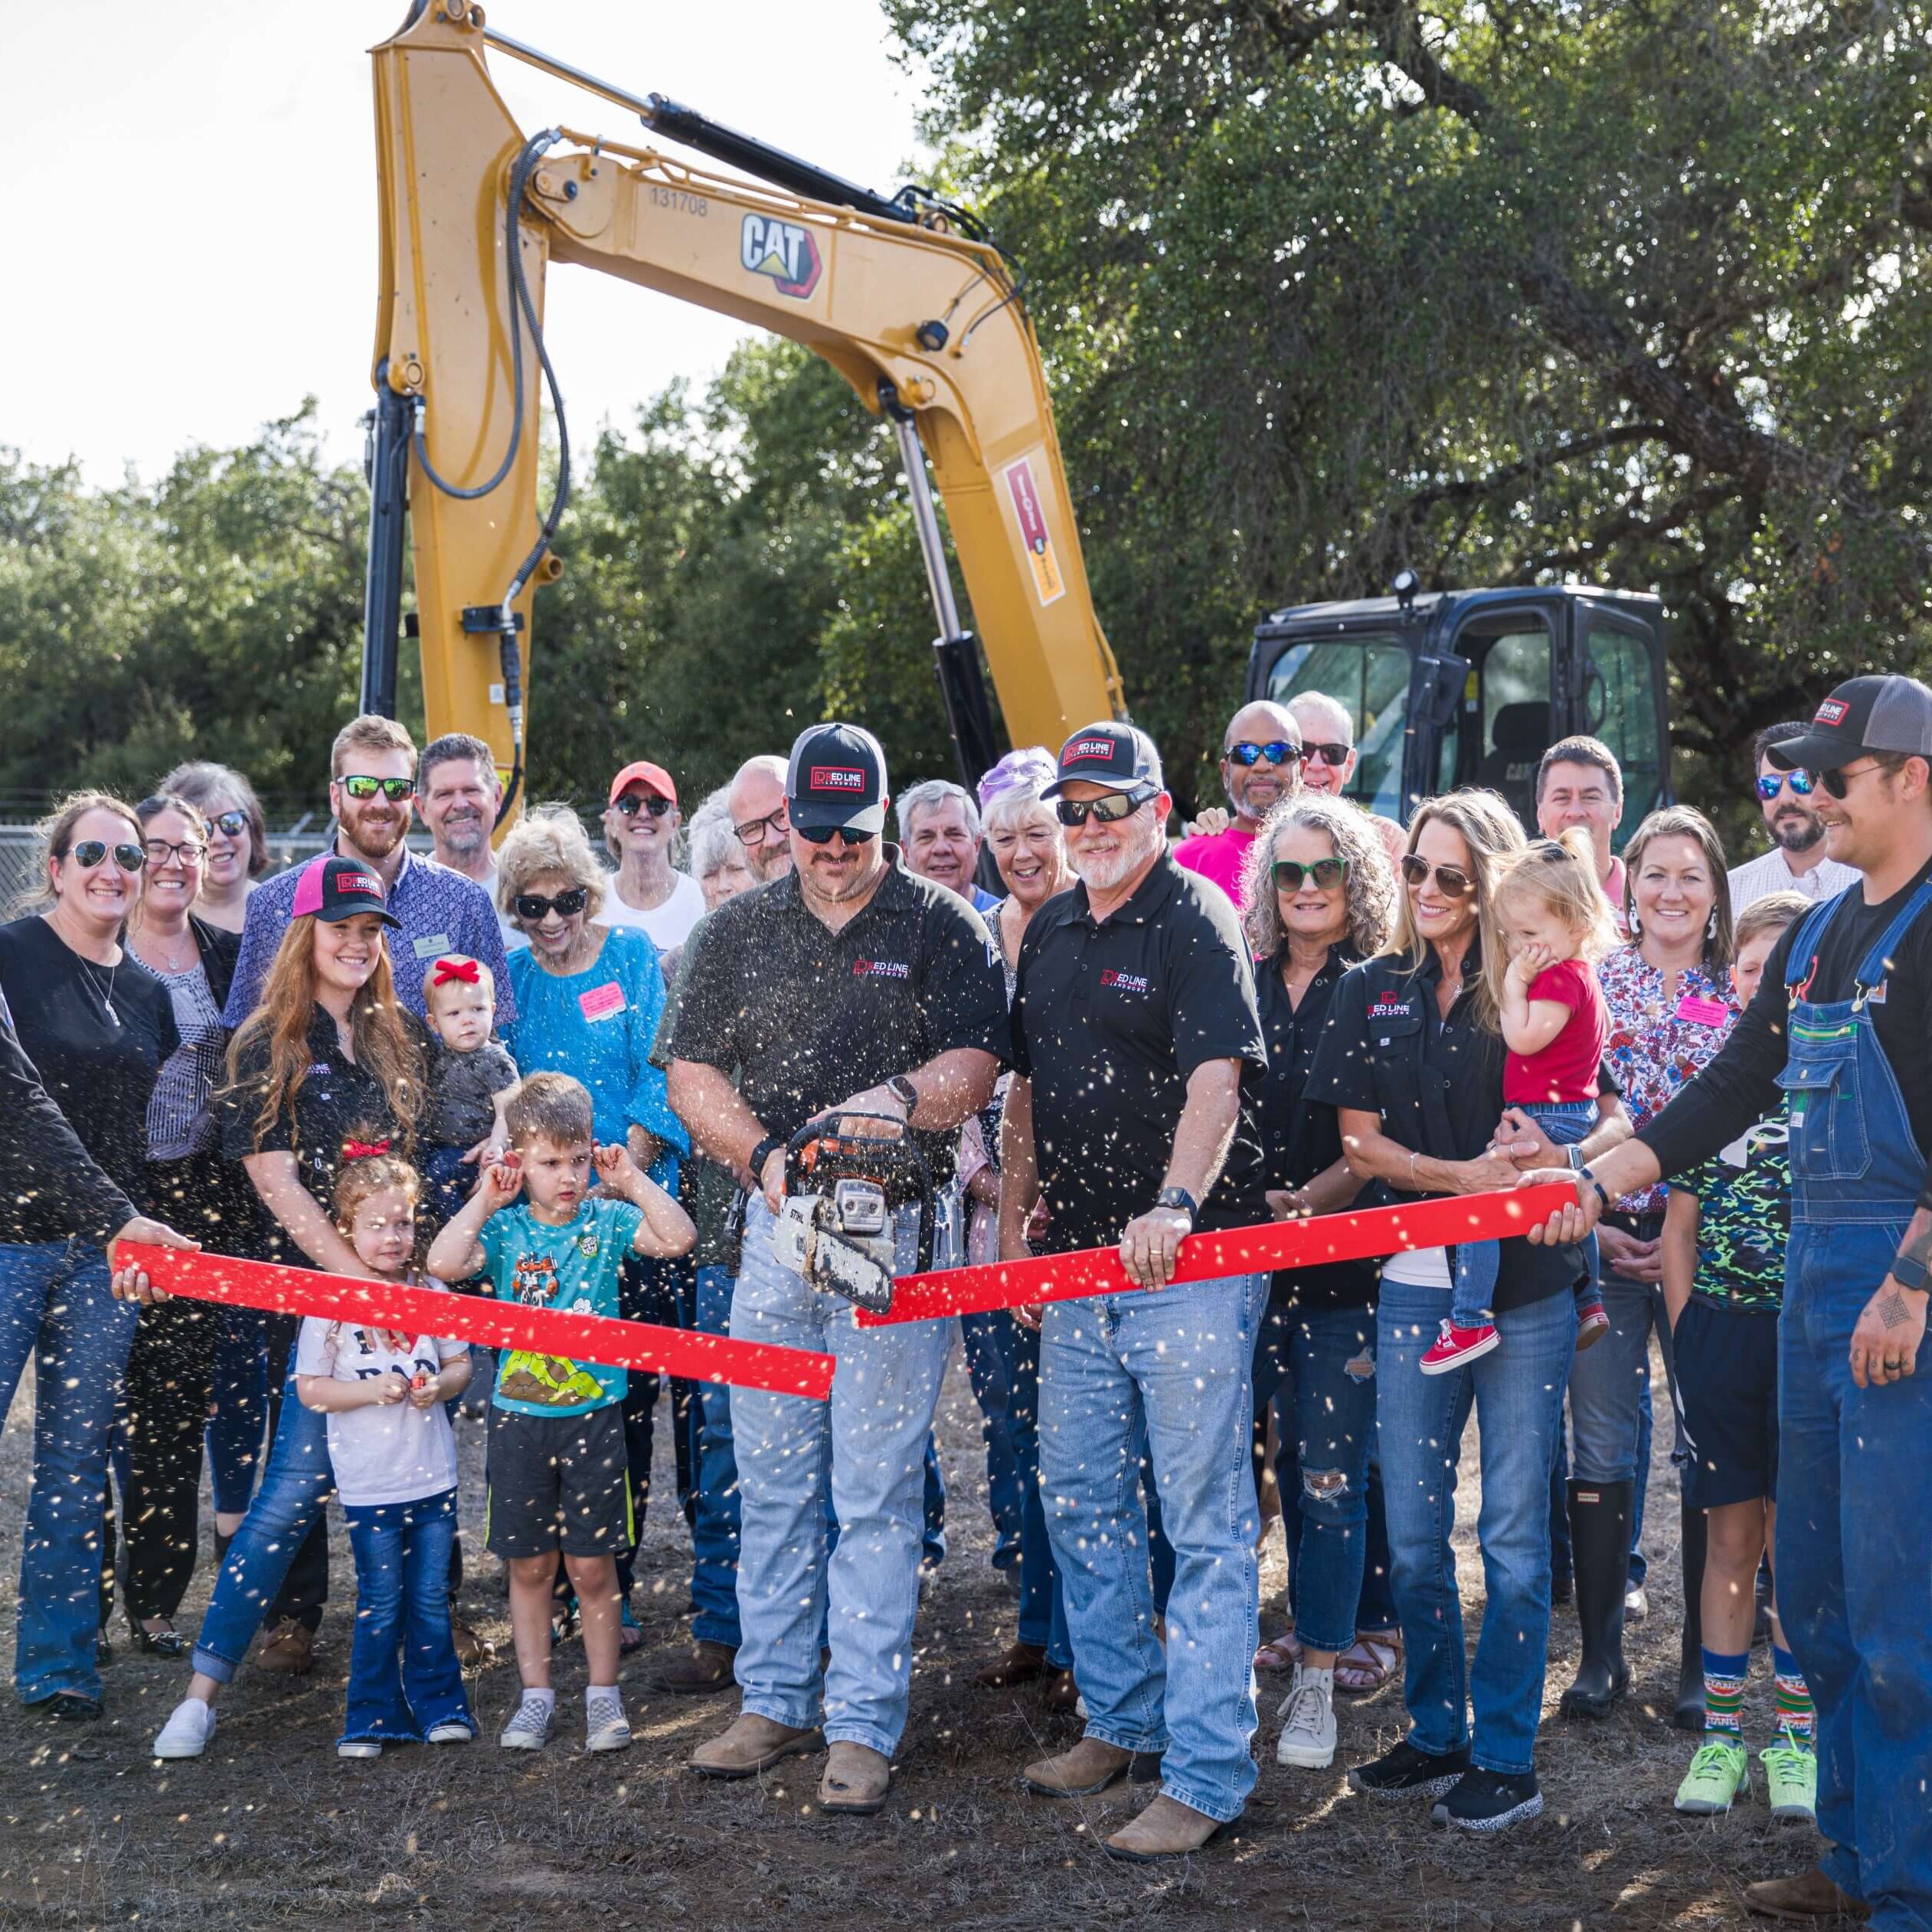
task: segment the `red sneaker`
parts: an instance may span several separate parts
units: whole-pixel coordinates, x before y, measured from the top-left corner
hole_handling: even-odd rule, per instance
[[[1460,1368],[1496,1349],[1501,1339],[1493,1322],[1468,1327],[1459,1326],[1446,1319],[1440,1324],[1438,1340],[1424,1354],[1419,1367],[1424,1375],[1441,1375]]]
[[[1581,1354],[1608,1334],[1610,1325],[1600,1299],[1594,1297],[1577,1306],[1577,1330],[1574,1345],[1575,1352]]]

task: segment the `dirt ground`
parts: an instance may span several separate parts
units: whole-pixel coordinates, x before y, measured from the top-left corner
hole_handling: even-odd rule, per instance
[[[1013,1600],[991,1568],[976,1411],[956,1355],[942,1411],[951,1549],[918,1622],[911,1716],[887,1812],[871,1821],[821,1818],[811,1804],[821,1760],[793,1761],[761,1783],[718,1787],[682,1768],[690,1748],[729,1720],[733,1700],[651,1695],[637,1659],[626,1667],[626,1697],[638,1741],[626,1756],[587,1758],[580,1751],[581,1650],[560,1656],[560,1740],[536,1758],[502,1754],[490,1741],[516,1701],[514,1666],[499,1661],[472,1682],[485,1741],[467,1749],[396,1748],[373,1764],[335,1758],[349,1644],[354,1568],[338,1525],[318,1669],[296,1683],[245,1673],[224,1705],[217,1740],[202,1760],[163,1767],[148,1748],[185,1680],[182,1666],[129,1656],[122,1630],[107,1680],[108,1719],[98,1727],[55,1728],[8,1705],[0,1716],[0,1925],[221,1928],[375,1923],[477,1931],[533,1924],[708,1927],[1280,1926],[1454,1932],[1482,1929],[1741,1925],[1741,1886],[1810,1862],[1813,1836],[1769,1825],[1760,1797],[1720,1822],[1679,1819],[1670,1804],[1691,1741],[1669,1728],[1679,1597],[1676,1494],[1660,1425],[1649,1527],[1651,1617],[1630,1632],[1633,1696],[1601,1726],[1559,1722],[1554,1705],[1575,1655],[1574,1617],[1559,1610],[1538,1757],[1546,1814],[1494,1845],[1432,1829],[1424,1806],[1380,1805],[1346,1793],[1345,1768],[1392,1743],[1404,1728],[1398,1685],[1342,1705],[1340,1754],[1330,1771],[1279,1770],[1272,1761],[1277,1692],[1264,1682],[1259,1784],[1235,1839],[1181,1865],[1143,1868],[1116,1865],[1097,1846],[1146,1793],[1072,1806],[1027,1798],[1015,1773],[1038,1750],[1072,1742],[1077,1721],[1048,1718],[1031,1690],[991,1693],[972,1685],[973,1667],[1012,1637]],[[688,1535],[673,1505],[659,1501],[648,1520],[638,1597],[651,1653],[681,1639],[689,1577]],[[469,1615],[508,1658],[508,1617],[499,1569],[480,1549],[481,1426],[463,1424]],[[15,1575],[31,1447],[31,1401],[23,1390],[0,1440],[0,1575]],[[1277,1529],[1263,1565],[1263,1630],[1279,1627],[1285,1571]],[[1480,1571],[1469,1532],[1458,1534],[1465,1611],[1480,1616]],[[1764,1742],[1770,1692],[1761,1659],[1747,1706],[1747,1735]],[[213,1580],[204,1561],[181,1619],[193,1630]],[[1473,1523],[1476,1490],[1472,1428],[1460,1513]],[[659,1497],[670,1494],[669,1443],[659,1429]],[[11,1656],[11,1587],[6,1587],[0,1655]]]

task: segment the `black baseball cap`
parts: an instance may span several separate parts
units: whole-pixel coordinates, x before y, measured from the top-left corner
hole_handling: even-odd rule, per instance
[[[1872,753],[1916,755],[1932,762],[1932,688],[1907,675],[1891,674],[1862,675],[1840,683],[1822,704],[1804,734],[1767,747],[1764,756],[1770,764],[1780,770],[1834,770]]]
[[[877,835],[884,829],[888,788],[885,756],[878,739],[862,727],[830,721],[801,732],[791,749],[786,786],[791,824],[804,830],[841,828]]]
[[[326,855],[310,862],[299,877],[291,910],[291,917],[312,916],[327,923],[338,923],[363,914],[374,914],[390,927],[400,928],[401,921],[387,910],[381,881],[367,865],[335,855]]]
[[[1098,783],[1115,791],[1126,792],[1149,783],[1159,789],[1164,786],[1160,757],[1150,737],[1131,724],[1109,721],[1086,726],[1064,742],[1059,754],[1056,780],[1041,793],[1048,800],[1058,796],[1068,780],[1083,780]]]

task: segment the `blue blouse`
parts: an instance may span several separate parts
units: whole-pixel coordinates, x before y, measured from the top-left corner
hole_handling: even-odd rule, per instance
[[[580,1080],[593,1097],[596,1137],[600,1144],[623,1142],[633,1123],[656,1136],[669,1150],[651,1169],[652,1178],[675,1192],[676,1157],[691,1151],[687,1131],[669,1107],[664,1071],[652,1064],[651,1054],[666,996],[656,948],[641,929],[608,929],[600,953],[587,969],[562,976],[545,970],[529,949],[511,954],[507,969],[515,1002],[516,1018],[502,1035],[521,1074],[548,1070],[564,1072]]]

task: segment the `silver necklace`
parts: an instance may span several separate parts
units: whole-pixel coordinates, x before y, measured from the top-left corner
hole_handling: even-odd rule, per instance
[[[93,964],[77,953],[75,956],[84,969],[87,977],[100,999],[106,1016],[110,1024],[118,1028],[121,1023],[112,1001],[112,994],[118,971],[119,960],[110,970],[106,989],[103,990],[96,976]]]

